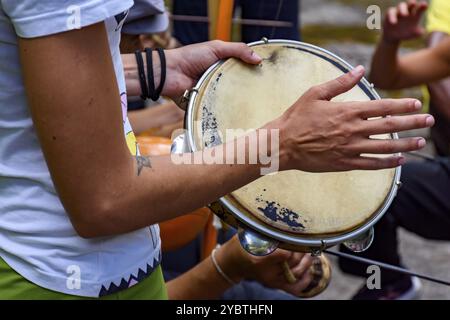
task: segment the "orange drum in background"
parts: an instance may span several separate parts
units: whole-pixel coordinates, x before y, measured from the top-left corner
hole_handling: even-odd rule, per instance
[[[161,137],[170,137],[173,131],[177,129],[179,129],[183,127],[183,121],[177,121],[179,122],[169,124],[159,127],[151,128],[140,134],[141,136],[154,137],[160,136]]]
[[[183,247],[195,239],[207,227],[208,219],[211,214],[210,210],[206,208],[201,208],[192,212],[170,220],[165,221],[159,224],[160,228],[160,234],[162,242],[162,251],[173,251]]]
[[[148,136],[137,136],[137,140],[139,148],[141,154],[147,156],[153,156],[166,155],[170,154],[171,140],[167,138],[154,136]]]
[[[170,138],[174,130],[183,128],[184,112],[177,107],[175,103],[171,102],[162,102],[161,104],[134,111],[129,113],[129,118],[135,132],[138,136],[161,137],[165,137]]]
[[[209,255],[211,250],[216,246],[217,232],[212,225],[212,218],[211,211],[206,208],[201,208],[188,214],[169,220],[163,222],[159,224],[163,251],[173,251],[186,245],[193,240],[203,231],[205,236],[204,236],[202,252],[202,256],[205,257]],[[137,141],[139,146],[140,154],[148,156],[153,156],[166,155],[170,154],[171,140],[163,137],[145,136],[137,136]]]

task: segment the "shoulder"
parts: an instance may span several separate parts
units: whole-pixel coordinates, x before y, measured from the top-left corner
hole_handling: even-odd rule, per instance
[[[5,12],[12,24],[17,35],[22,38],[33,38],[52,35],[78,29],[104,21],[109,18],[119,16],[128,10],[133,4],[133,0],[108,0],[110,1],[98,0],[87,1],[79,0],[72,0],[69,5],[67,1],[53,0],[47,0],[43,6],[41,0],[29,0],[25,1],[9,0],[4,0],[0,2],[0,9]]]

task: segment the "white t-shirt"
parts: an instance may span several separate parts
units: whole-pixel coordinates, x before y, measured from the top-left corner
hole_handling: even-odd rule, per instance
[[[148,276],[159,265],[161,256],[159,230],[157,225],[119,236],[90,239],[83,239],[77,235],[57,195],[35,132],[26,100],[19,61],[17,37],[31,38],[58,33],[104,21],[107,31],[121,98],[125,135],[132,154],[138,152],[134,136],[126,115],[127,102],[125,81],[119,49],[121,27],[129,9],[133,4],[133,0],[0,0],[0,256],[16,271],[27,279],[40,286],[56,291],[74,295],[96,297],[116,292],[133,285]]]

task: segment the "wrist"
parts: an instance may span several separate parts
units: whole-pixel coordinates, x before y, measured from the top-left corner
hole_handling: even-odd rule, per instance
[[[381,43],[385,45],[398,47],[400,45],[401,41],[400,39],[392,37],[385,33],[383,33],[381,39]]]
[[[135,54],[124,54],[122,57],[123,66],[127,87],[127,92],[129,96],[142,96],[142,91],[139,76],[139,72]],[[161,78],[161,61],[157,51],[153,49],[152,54],[153,84],[155,89],[160,86]],[[170,96],[170,93],[173,92],[174,82],[177,82],[172,75],[168,75],[168,70],[173,69],[173,65],[170,60],[166,59],[166,78],[162,90],[161,95]],[[146,53],[144,50],[141,54],[146,81],[150,78],[148,75],[147,60]],[[167,51],[165,51],[166,55]]]
[[[139,77],[139,71],[137,62],[135,54],[122,54],[122,60],[125,78],[126,79],[127,91],[128,96],[142,96],[142,90]],[[159,86],[161,78],[161,69],[159,56],[157,52],[153,50],[152,54],[153,76],[154,87],[156,88]],[[144,50],[141,54],[145,76],[145,80],[149,80],[148,74],[146,54]]]
[[[242,248],[236,236],[233,237],[223,245],[220,248],[216,253],[216,258],[223,271],[234,283],[238,283],[247,278],[248,263]]]
[[[276,146],[276,150],[271,149],[271,157],[278,157],[279,167],[279,171],[290,169],[289,165],[291,162],[291,158],[292,158],[290,149],[286,139],[285,129],[284,124],[287,122],[283,120],[283,117],[270,122],[265,126],[261,129],[265,129],[269,131],[274,130],[278,130],[278,142]],[[268,145],[273,146],[269,140]]]
[[[189,89],[191,88],[186,88],[182,86],[183,80],[184,79],[180,79],[181,72],[178,64],[180,60],[178,56],[178,50],[172,50],[165,50],[166,60],[166,80],[162,92],[163,95],[168,97],[174,100],[183,94],[185,90]],[[159,59],[158,61],[158,73],[157,77],[160,78],[160,70]]]

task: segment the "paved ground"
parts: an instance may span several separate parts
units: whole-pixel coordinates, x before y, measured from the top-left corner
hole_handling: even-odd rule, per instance
[[[366,16],[365,12],[368,4],[378,4],[384,7],[393,1],[373,0],[369,1],[333,0],[302,0],[302,8],[300,16],[302,24],[305,29],[309,27],[325,28],[322,34],[314,34],[314,40],[320,41],[320,45],[343,57],[353,65],[362,64],[369,68],[370,58],[373,52],[373,44],[369,43],[373,36],[373,31],[364,30]],[[403,230],[399,230],[403,261],[411,268],[419,272],[450,280],[450,243],[425,240]],[[342,274],[335,266],[333,279],[328,290],[316,299],[348,299],[355,290],[362,284],[364,280]],[[450,288],[424,281],[421,299],[450,299]],[[355,37],[361,41],[352,41],[351,36],[349,41],[333,41],[333,31],[338,38],[340,29],[346,30],[350,27],[355,29]],[[421,91],[417,89],[394,93],[398,95],[421,97]],[[431,154],[434,150],[430,146],[426,151]],[[392,95],[392,93],[381,92],[383,96]],[[427,136],[428,132],[420,132]],[[369,40],[365,40],[366,35]]]

